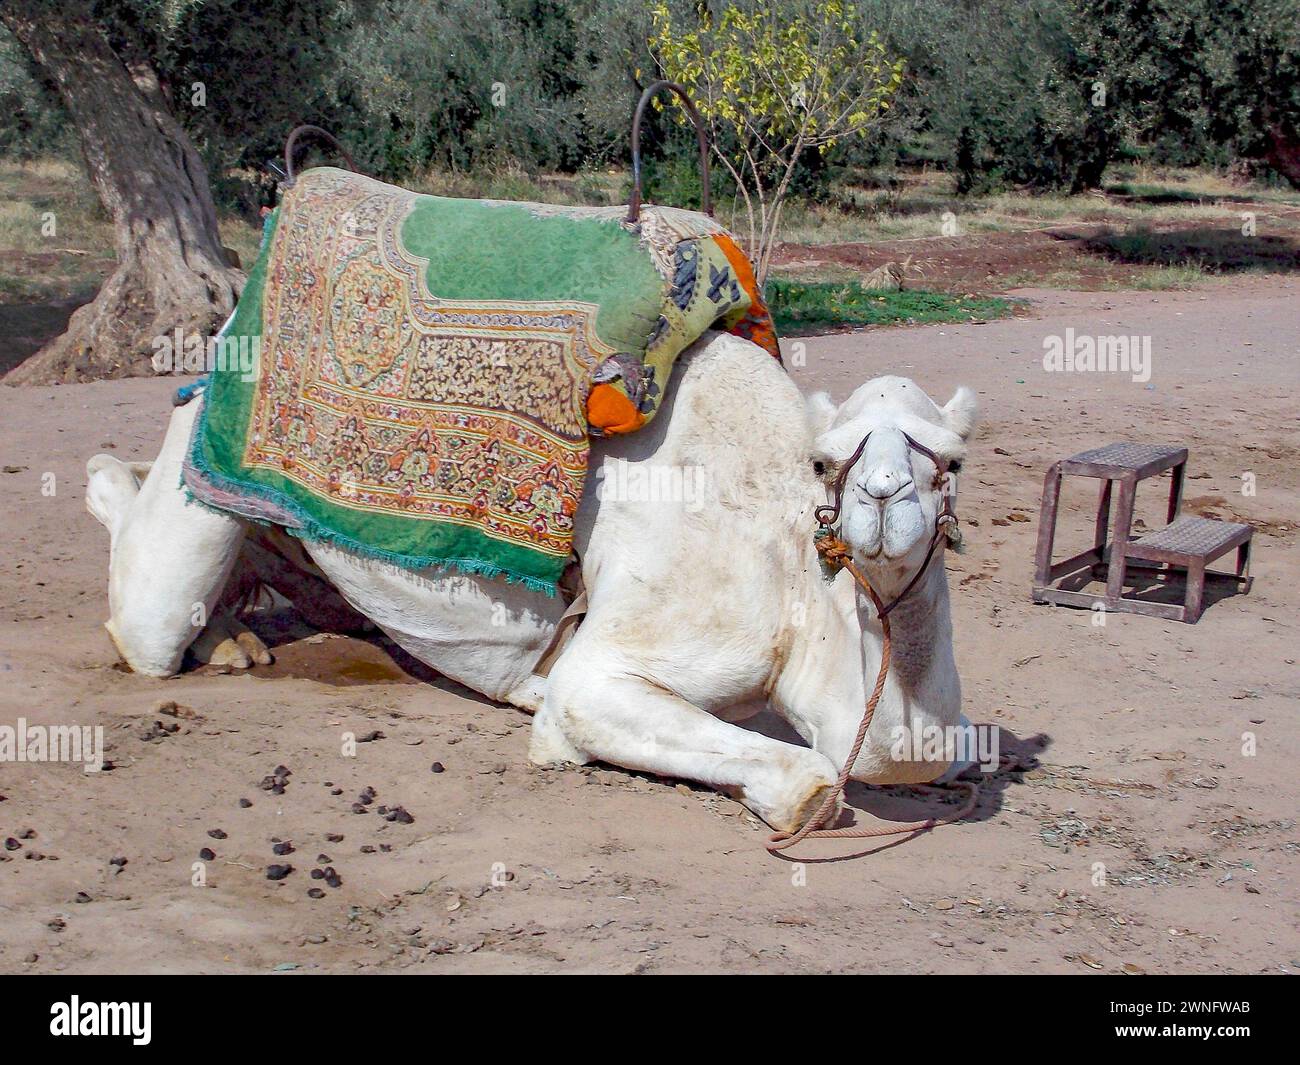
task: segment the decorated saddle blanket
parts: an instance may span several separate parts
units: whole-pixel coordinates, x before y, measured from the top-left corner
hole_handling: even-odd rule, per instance
[[[646,205],[637,224],[625,222],[626,208],[579,208],[421,196],[350,172],[323,167],[302,173],[268,220],[262,250],[217,351],[256,351],[254,360],[219,360],[208,384],[184,474],[190,495],[207,504],[410,568],[447,567],[515,580],[552,594],[568,560],[588,462],[589,436],[634,431],[655,415],[678,353],[712,327],[745,336],[779,357],[774,331],[745,256],[732,237],[705,215]]]

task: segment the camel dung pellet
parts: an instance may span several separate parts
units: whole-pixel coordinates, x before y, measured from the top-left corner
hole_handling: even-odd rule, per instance
[[[214,860],[216,856],[214,851],[209,848],[205,847],[199,851],[199,858],[204,861],[210,861]]]
[[[293,866],[288,864],[272,864],[267,867],[266,872],[267,879],[274,881],[281,881],[293,871]]]
[[[238,805],[242,808],[246,809],[251,807],[254,804],[246,798],[240,798],[238,801]]]
[[[439,761],[435,761],[431,766],[431,772],[438,774],[445,772],[445,766]]]
[[[338,833],[327,833],[325,837],[328,841],[337,843],[344,840],[344,834]]]
[[[324,890],[318,887],[313,887],[308,890],[307,894],[310,898],[317,899],[325,897],[325,894]]]
[[[294,849],[291,842],[278,842],[273,845],[272,849],[274,854],[278,856],[282,856],[293,853]]]
[[[227,833],[218,827],[217,829],[208,830],[207,834],[211,839],[222,840],[228,838]]]

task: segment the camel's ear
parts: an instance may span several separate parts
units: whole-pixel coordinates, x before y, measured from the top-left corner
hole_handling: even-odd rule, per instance
[[[826,391],[820,391],[807,396],[805,403],[807,417],[814,439],[818,438],[830,428],[838,409]]]
[[[978,407],[978,400],[973,390],[961,385],[943,409],[948,428],[963,440],[967,440],[976,423]]]

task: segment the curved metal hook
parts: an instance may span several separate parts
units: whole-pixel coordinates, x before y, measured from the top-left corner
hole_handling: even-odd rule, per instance
[[[311,125],[301,125],[292,130],[286,142],[284,156],[286,179],[284,184],[287,189],[295,183],[297,175],[294,165],[294,156],[298,143],[303,136],[313,136],[326,142],[342,156],[349,170],[356,172],[356,167],[352,156],[334,136],[319,126]]]
[[[633,187],[626,220],[629,224],[638,222],[642,203],[642,185],[640,147],[640,133],[645,110],[651,98],[662,89],[669,89],[678,97],[695,127],[699,150],[701,181],[701,211],[707,215],[712,215],[709,160],[709,144],[701,116],[682,85],[665,80],[659,80],[648,86],[642,94],[634,113],[631,140]]]

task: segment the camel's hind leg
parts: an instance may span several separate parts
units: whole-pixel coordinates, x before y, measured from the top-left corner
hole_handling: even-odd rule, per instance
[[[202,397],[174,410],[161,452],[151,467],[123,463],[107,455],[97,455],[88,462],[87,508],[109,529],[111,540],[109,588],[110,618],[105,625],[119,652],[134,671],[155,676],[168,676],[178,671],[185,651],[208,624],[237,558],[244,535],[244,522],[188,501],[181,484],[181,469]]]

